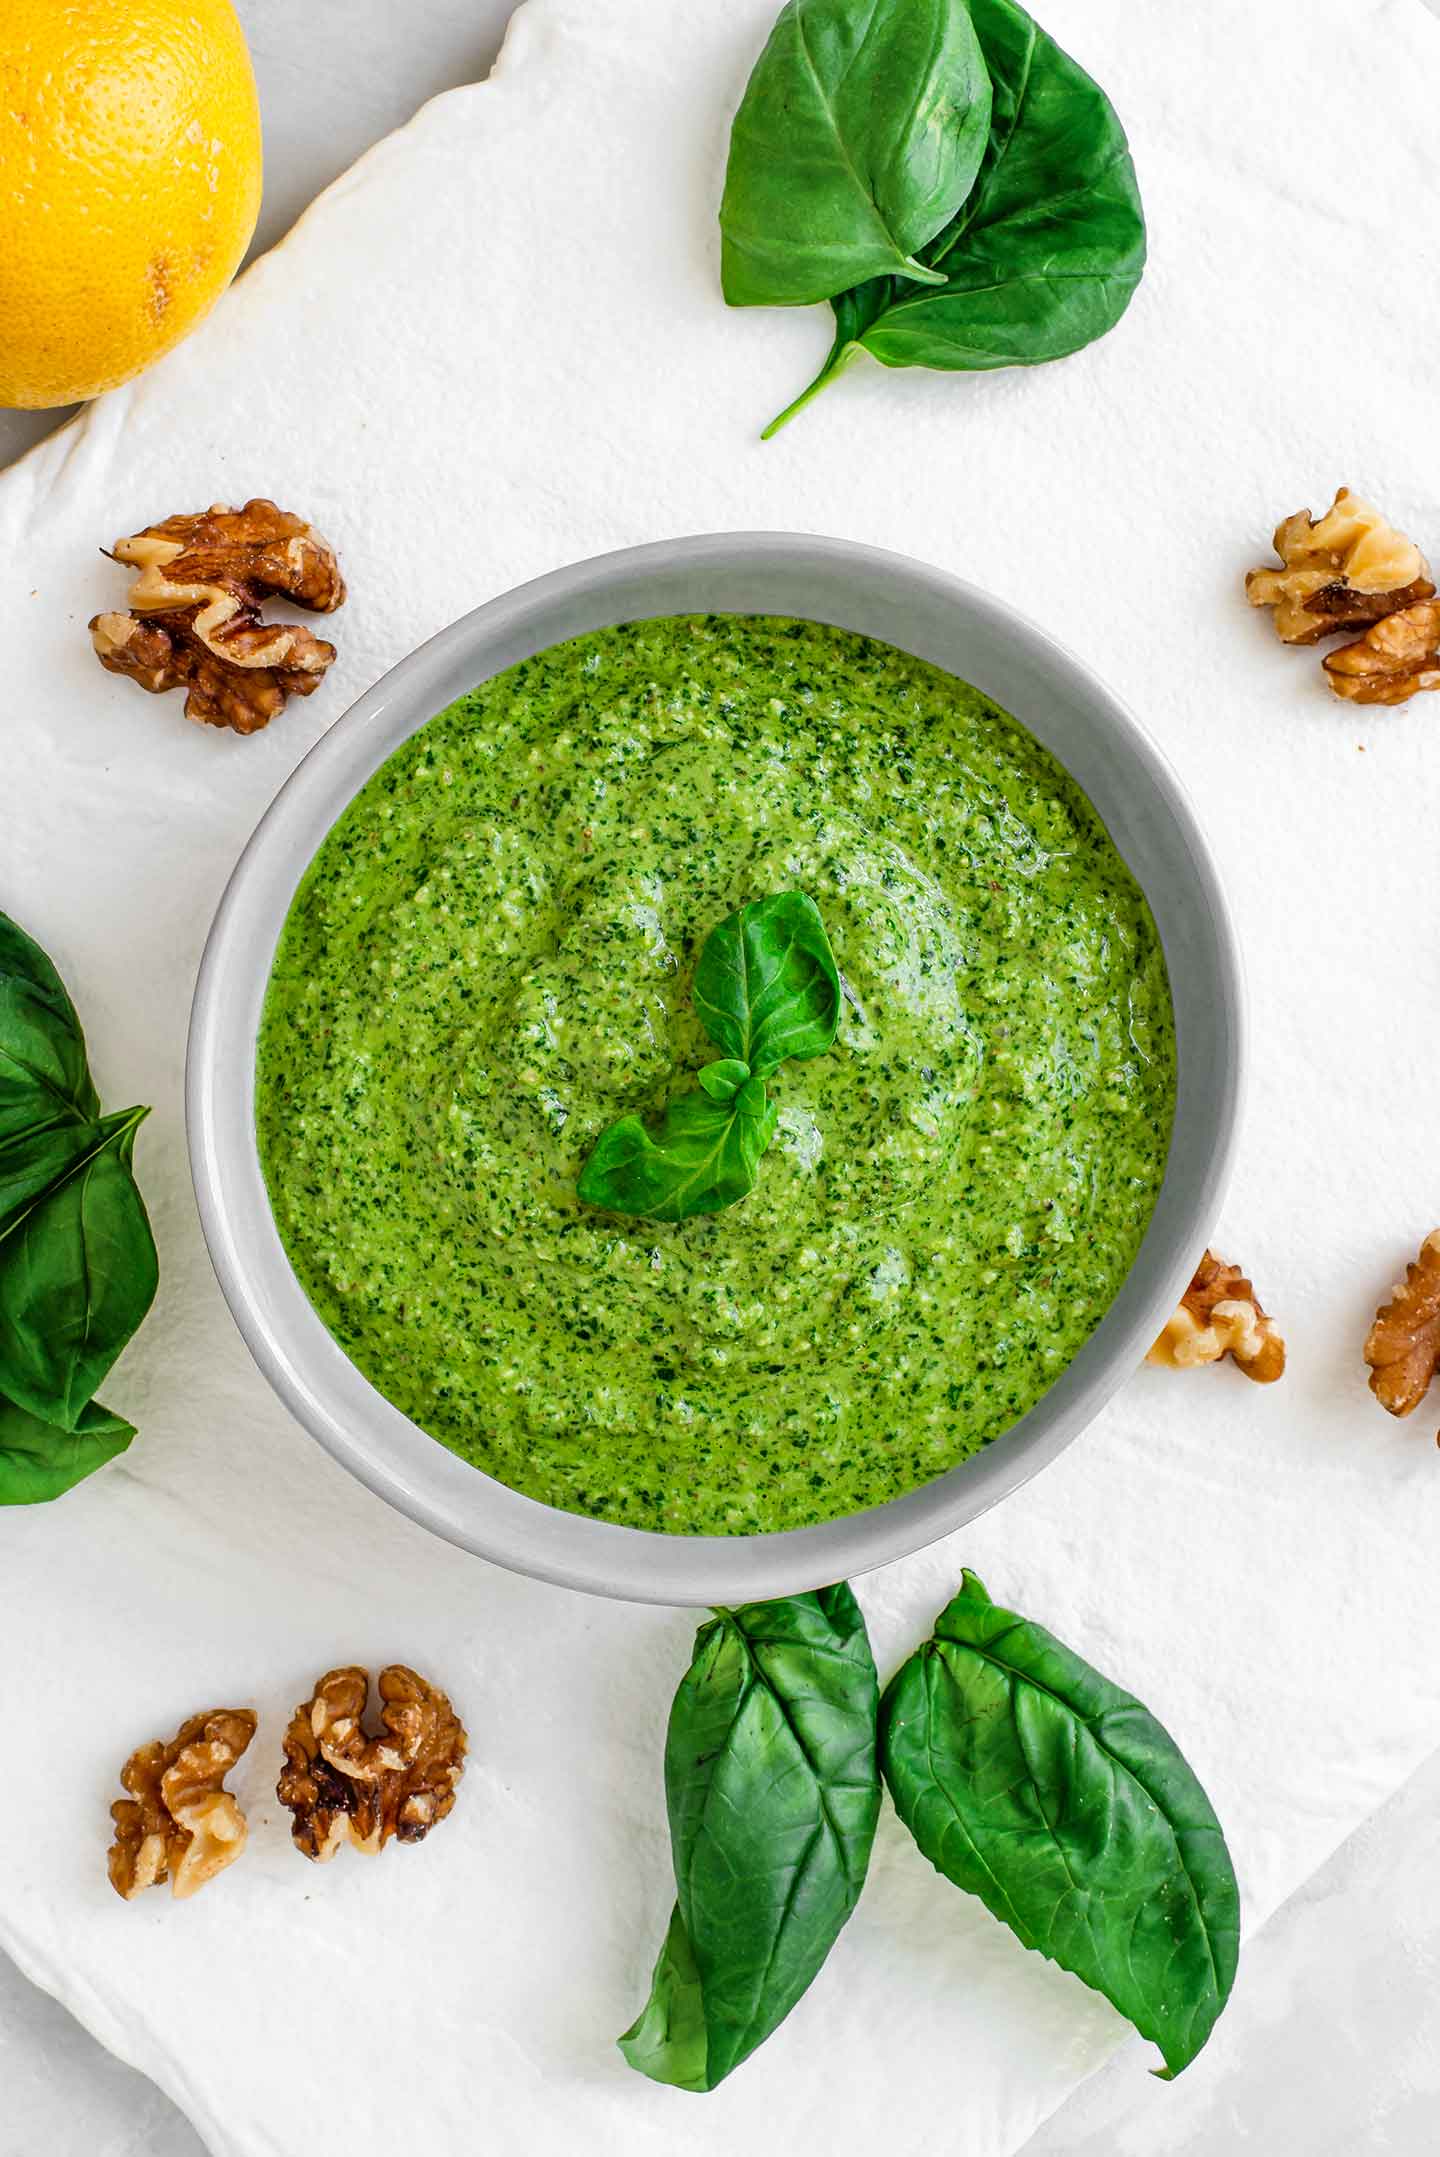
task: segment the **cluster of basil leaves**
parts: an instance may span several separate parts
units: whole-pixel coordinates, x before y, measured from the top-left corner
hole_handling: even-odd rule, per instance
[[[89,1070],[81,1025],[58,974],[46,955],[12,920],[0,913],[0,1504],[34,1503],[58,1496],[128,1446],[135,1428],[94,1396],[149,1308],[158,1282],[157,1258],[149,1221],[132,1173],[133,1139],[146,1107],[104,1115]]]
[[[1039,1625],[997,1605],[969,1571],[929,1638],[902,1666],[882,1696],[862,1614],[848,1585],[719,1613],[703,1626],[671,1711],[664,1767],[677,1900],[643,2013],[618,2042],[631,2066],[657,2081],[697,2092],[712,2090],[772,2033],[805,1992],[859,1901],[885,1787],[922,1853],[955,1885],[978,1896],[1023,1942],[1107,1997],[1163,2053],[1165,2078],[1178,2074],[1203,2047],[1233,1985],[1238,1955],[1238,1892],[1229,1853],[1211,1802],[1170,1736],[1148,1711]]]
[[[794,890],[742,905],[708,935],[695,969],[691,995],[698,1017],[722,1056],[701,1068],[694,1087],[672,1097],[653,1129],[632,1113],[603,1129],[581,1171],[576,1190],[583,1203],[605,1210],[672,1222],[721,1209],[746,1196],[754,1186],[758,1165],[774,1134],[777,1114],[765,1084],[785,1060],[823,1055],[835,1042],[842,1002],[838,971],[820,915],[808,895]]]
[[[1125,131],[1103,91],[1013,0],[787,0],[750,79],[733,126],[721,212],[723,296],[734,306],[831,303],[837,325],[832,347],[813,383],[764,431],[770,436],[863,351],[887,366],[972,371],[1041,363],[1070,354],[1105,334],[1124,314],[1147,257],[1144,218]]]

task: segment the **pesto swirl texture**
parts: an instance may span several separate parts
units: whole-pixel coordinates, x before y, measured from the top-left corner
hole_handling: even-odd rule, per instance
[[[1086,798],[1032,737],[976,690],[890,647],[817,624],[765,618],[676,618],[611,629],[547,650],[464,696],[405,743],[342,814],[305,877],[279,945],[260,1036],[257,1123],[275,1217],[298,1277],[333,1335],[377,1387],[442,1443],[515,1488],[569,1510],[669,1532],[736,1533],[809,1525],[900,1494],[971,1454],[1036,1402],[1102,1318],[1134,1259],[1163,1177],[1174,1099],[1174,1036],[1163,958],[1147,906]],[[673,1223],[599,1216],[576,1198],[576,1174],[601,1130],[627,1114],[651,1117],[713,1051],[690,1002],[694,960],[715,921],[757,895],[793,888],[815,897],[845,990],[838,1039],[826,1057],[783,1065],[769,1085],[777,1120],[763,1175],[742,1206]]]

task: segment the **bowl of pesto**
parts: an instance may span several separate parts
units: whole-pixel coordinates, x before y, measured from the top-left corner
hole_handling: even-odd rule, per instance
[[[1144,1356],[1206,1243],[1232,1153],[1242,1056],[1236,948],[1212,861],[1179,784],[1146,734],[1086,668],[1005,606],[933,568],[843,541],[736,533],[644,546],[561,570],[480,607],[393,669],[308,754],[254,833],[219,908],[196,987],[187,1076],[189,1139],[202,1221],[221,1285],[258,1363],[302,1424],[372,1489],[436,1532],[490,1559],[573,1587],[637,1599],[730,1604],[848,1577],[935,1540],[1015,1489],[1073,1439]]]

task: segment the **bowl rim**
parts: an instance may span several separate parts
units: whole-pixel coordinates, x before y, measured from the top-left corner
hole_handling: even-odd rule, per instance
[[[204,947],[191,1009],[185,1087],[188,1151],[204,1237],[221,1290],[257,1365],[298,1422],[371,1491],[444,1539],[518,1572],[581,1591],[664,1605],[732,1604],[800,1591],[866,1572],[931,1544],[1010,1496],[1078,1436],[1140,1362],[1188,1281],[1224,1196],[1238,1140],[1246,1026],[1240,949],[1213,857],[1182,784],[1152,737],[1091,668],[1011,606],[938,568],[897,553],[820,535],[763,531],[701,534],[612,551],[551,571],[483,603],[420,645],[364,692],[305,755],[265,811],[230,875]],[[514,1491],[433,1441],[370,1385],[326,1331],[291,1269],[269,1211],[253,1127],[255,1029],[278,933],[296,888],[335,817],[392,751],[461,692],[445,684],[483,681],[531,652],[606,624],[684,613],[775,613],[825,620],[826,612],[792,606],[672,604],[606,611],[626,589],[706,583],[759,596],[785,581],[845,586],[847,617],[913,605],[917,621],[951,618],[998,648],[1040,690],[1057,687],[1095,739],[1096,770],[1115,752],[1130,782],[1116,800],[1137,796],[1135,834],[1122,852],[1152,906],[1166,952],[1177,1031],[1177,1103],[1165,1178],[1138,1255],[1110,1308],[1071,1362],[1027,1413],[984,1448],[928,1483],[877,1506],[805,1529],[720,1537],[668,1535],[563,1512]],[[1158,899],[1130,857],[1156,822],[1155,861],[1186,890]],[[1176,987],[1176,948],[1201,977],[1195,996]],[[1044,744],[1057,712],[1015,717]],[[558,637],[541,628],[559,613],[578,620]],[[1115,844],[1113,817],[1095,805]]]

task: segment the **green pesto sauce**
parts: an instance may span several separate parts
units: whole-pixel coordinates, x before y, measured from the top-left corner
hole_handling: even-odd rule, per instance
[[[1134,1259],[1162,1180],[1175,1097],[1172,1017],[1163,957],[1149,910],[1085,796],[1023,729],[976,690],[890,647],[817,624],[769,618],[673,618],[608,630],[546,650],[465,696],[406,741],[342,814],[306,874],[280,941],[260,1036],[257,1123],[275,1219],[297,1275],[329,1330],[377,1388],[436,1439],[512,1487],[558,1507],[648,1529],[721,1534],[798,1528],[889,1499],[942,1472],[1004,1430],[1045,1392],[1106,1312]],[[721,1213],[667,1226],[583,1208],[575,1178],[599,1130],[626,1111],[653,1112],[715,1052],[690,1008],[690,972],[707,931],[741,902],[797,886],[819,905],[846,988],[837,1046],[777,1073],[778,1130],[751,1197]]]

